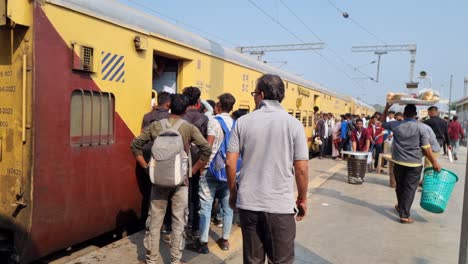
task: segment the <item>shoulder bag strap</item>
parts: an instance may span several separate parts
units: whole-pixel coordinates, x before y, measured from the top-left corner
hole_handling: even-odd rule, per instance
[[[229,132],[229,130],[226,124],[222,118],[222,117],[217,116],[216,118],[215,116],[216,121],[217,119],[220,124],[223,130],[224,134],[230,133]]]

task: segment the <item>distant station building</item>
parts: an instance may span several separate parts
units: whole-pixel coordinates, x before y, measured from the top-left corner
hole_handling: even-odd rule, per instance
[[[456,115],[458,116],[458,120],[462,126],[466,135],[467,131],[468,131],[468,96],[466,96],[462,98],[454,102],[454,103],[456,107]]]
[[[466,134],[468,130],[468,79],[466,76],[464,79],[464,97],[454,102],[456,109],[456,115],[458,116],[458,120],[462,126],[466,136]]]

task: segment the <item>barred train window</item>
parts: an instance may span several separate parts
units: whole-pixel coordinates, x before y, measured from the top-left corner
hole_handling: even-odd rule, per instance
[[[301,111],[296,111],[295,118],[299,120],[300,122],[301,120]]]
[[[291,116],[294,116],[294,110],[293,109],[289,109],[288,112]]]
[[[113,94],[93,91],[76,90],[72,92],[71,101],[70,130],[70,139],[71,145],[76,146],[108,145],[114,143],[114,131],[115,109],[115,99]]]
[[[308,122],[308,126],[311,127],[313,126],[313,112],[311,111],[309,111]]]
[[[303,126],[306,127],[307,127],[307,111],[303,111],[302,122]]]

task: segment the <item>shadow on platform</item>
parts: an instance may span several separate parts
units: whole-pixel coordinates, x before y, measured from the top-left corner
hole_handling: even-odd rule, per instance
[[[294,263],[299,264],[313,263],[316,264],[331,264],[333,263],[329,261],[300,244],[296,242],[295,249],[295,258]]]

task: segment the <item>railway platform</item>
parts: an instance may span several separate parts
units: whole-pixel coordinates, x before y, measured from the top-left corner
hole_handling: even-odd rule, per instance
[[[447,156],[441,156],[439,160],[443,167],[453,171],[459,176],[459,181],[456,185],[447,209],[443,214],[433,214],[422,209],[418,203],[422,192],[417,192],[412,209],[412,216],[415,220],[415,224],[407,225],[400,224],[396,213],[393,208],[395,201],[395,191],[389,185],[388,167],[381,175],[375,172],[367,173],[365,182],[361,185],[352,185],[347,183],[347,175],[346,162],[327,159],[314,159],[309,162],[310,178],[309,186],[308,217],[297,224],[296,249],[296,263],[342,264],[365,263],[457,263],[458,256],[464,184],[466,171],[467,148],[461,147],[458,162],[449,163]],[[143,232],[139,232],[116,242],[94,250],[78,258],[54,264],[111,264],[120,263],[131,264],[144,263]],[[242,264],[241,229],[234,224],[230,241],[231,245],[230,251],[221,251],[215,242],[222,230],[212,224],[210,235],[210,254],[203,255],[185,249],[183,260],[187,263],[223,263]],[[164,263],[169,263],[169,245],[161,242],[161,251]]]
[[[144,263],[145,250],[143,244],[144,230],[134,234],[101,248],[94,248],[91,252],[87,252],[82,256],[75,258],[71,256],[56,261],[50,264],[92,264],[96,263],[103,264],[113,264],[118,263],[133,264]],[[238,225],[234,224],[230,240],[230,251],[222,251],[217,245],[215,241],[219,238],[222,230],[214,225],[211,225],[209,240],[209,244],[210,254],[205,255],[196,253],[189,250],[185,250],[183,256],[183,261],[190,263],[229,263],[241,258],[241,252],[242,242],[241,231]],[[324,183],[332,176],[336,173],[346,168],[346,162],[342,161],[327,159],[320,160],[316,159],[309,160],[309,191],[313,191]],[[170,262],[169,245],[162,241],[160,251],[164,263]],[[187,244],[192,243],[188,238]],[[81,255],[79,253],[74,255]]]

